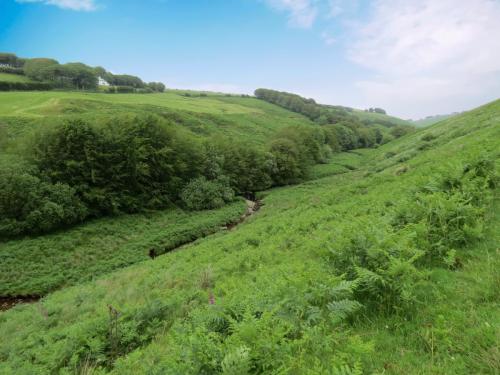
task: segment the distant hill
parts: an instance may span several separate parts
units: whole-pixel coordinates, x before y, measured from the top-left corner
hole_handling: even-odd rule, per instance
[[[45,91],[54,88],[68,90],[98,90],[114,93],[134,92],[143,93],[162,92],[166,89],[162,82],[145,82],[139,77],[126,74],[114,74],[99,66],[95,67],[89,66],[80,62],[73,62],[61,64],[56,60],[51,58],[22,58],[12,53],[0,52],[0,91],[18,91],[22,90],[29,91],[36,90]]]
[[[411,123],[415,126],[420,128],[429,126],[441,121],[456,116],[460,114],[459,112],[453,112],[455,113],[440,115],[428,116],[424,118],[419,120],[411,121]]]

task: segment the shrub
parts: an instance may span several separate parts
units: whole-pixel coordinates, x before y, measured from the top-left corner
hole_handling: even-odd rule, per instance
[[[204,176],[191,180],[182,191],[181,194],[181,199],[186,207],[191,210],[215,209],[221,207],[226,203],[234,199],[234,191],[229,186],[227,179],[211,180],[213,181],[207,180]]]
[[[461,166],[450,166],[441,170],[438,177],[433,177],[411,194],[408,200],[396,209],[392,222],[393,226],[397,228],[410,228],[416,233],[417,245],[426,251],[425,261],[436,263],[448,263],[450,251],[464,246],[483,236],[484,208],[492,198],[490,190],[496,186],[496,178],[493,160],[480,157]]]
[[[419,284],[423,279],[423,273],[416,268],[415,263],[424,253],[416,248],[412,242],[412,237],[406,233],[397,233],[386,227],[376,226],[366,220],[359,220],[340,231],[330,249],[330,257],[334,270],[339,276],[343,274],[346,279],[354,282],[356,299],[375,311],[384,313],[401,312],[410,312],[418,300],[417,295]]]
[[[116,86],[116,93],[131,93],[135,92],[135,88],[131,86]]]
[[[424,135],[421,138],[422,141],[429,142],[437,138],[436,134],[428,133]]]
[[[0,84],[0,91],[13,91],[17,90],[22,91],[44,91],[53,89],[53,85],[49,83],[39,82],[5,82],[1,81]]]
[[[27,233],[38,233],[47,232],[64,226],[82,221],[87,216],[87,209],[77,197],[74,189],[65,184],[60,183],[52,184],[42,180],[28,170],[22,171],[10,169],[0,171],[0,237],[9,237]]]

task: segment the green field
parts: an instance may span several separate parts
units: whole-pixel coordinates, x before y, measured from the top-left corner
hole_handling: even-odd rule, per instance
[[[4,127],[8,137],[16,137],[47,124],[52,124],[76,117],[96,121],[127,113],[140,114],[156,114],[200,136],[216,135],[233,137],[252,144],[263,144],[279,129],[294,125],[313,125],[310,121],[302,116],[254,98],[230,97],[212,94],[200,97],[185,97],[181,91],[174,91],[156,94],[107,94],[101,93],[49,91],[50,92],[0,92],[0,127]]]
[[[90,282],[51,293],[36,304],[18,306],[0,315],[0,374],[74,373],[81,374],[259,374],[497,374],[500,367],[499,342],[500,335],[498,230],[500,223],[497,186],[489,178],[492,168],[499,174],[500,101],[495,102],[373,149],[340,154],[328,164],[315,167],[315,179],[296,186],[276,188],[262,193],[264,208],[234,230],[209,236],[184,249],[110,273]],[[160,109],[180,106],[193,112],[194,103],[172,93],[144,96],[106,96],[102,94],[26,93],[30,104],[26,110],[14,93],[0,99],[0,113],[33,116],[61,113],[67,108],[88,100],[97,106],[150,105]],[[268,105],[249,98],[209,98],[199,98],[198,112],[211,111],[230,117],[251,135],[258,125],[259,108]],[[286,114],[284,122],[308,122],[301,117],[273,106],[270,117]],[[142,224],[133,222],[130,227],[142,230]],[[53,235],[71,241],[65,233]],[[265,139],[265,131],[257,137]]]
[[[14,74],[2,73],[0,71],[0,82],[33,82],[31,79],[23,75]]]

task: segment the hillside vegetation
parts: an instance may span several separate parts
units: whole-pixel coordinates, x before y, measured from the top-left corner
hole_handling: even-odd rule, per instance
[[[0,316],[0,374],[72,373],[87,374],[360,374],[364,373],[413,374],[495,374],[500,366],[498,348],[500,317],[498,312],[500,269],[498,246],[498,187],[500,123],[500,100],[480,108],[374,148],[331,154],[330,164],[308,166],[308,180],[299,185],[278,187],[259,194],[266,205],[237,229],[212,235],[174,252],[122,269],[93,281],[58,291],[31,305],[18,306]],[[285,129],[267,151],[281,152],[283,162],[297,151],[297,155],[314,155],[314,142],[302,143],[300,131]],[[323,129],[309,123],[304,129]],[[230,97],[223,102],[236,104]]]
[[[144,83],[140,77],[124,74],[114,74],[101,67],[92,67],[79,62],[72,62],[61,65],[57,60],[50,58],[21,58],[12,53],[0,52],[0,91],[27,90],[47,90],[55,88],[59,89],[94,90],[98,89],[100,82],[106,83],[102,89],[109,93],[117,93],[134,92],[141,93],[164,92],[165,84],[158,82]]]
[[[0,93],[0,128],[2,149],[0,153],[0,239],[0,282],[0,297],[40,296],[57,289],[87,280],[145,259],[153,248],[157,255],[169,251],[182,244],[200,238],[239,218],[247,208],[235,195],[253,197],[255,193],[273,186],[286,185],[321,176],[348,171],[353,167],[348,162],[341,164],[327,163],[334,152],[378,144],[364,144],[352,129],[339,132],[340,125],[320,127],[303,116],[255,98],[219,94],[176,91],[146,95],[131,94],[111,95],[92,92],[18,92]],[[142,232],[140,236],[127,235],[126,230]],[[146,216],[151,223],[144,226]]]
[[[425,118],[419,120],[413,121],[411,122],[417,127],[426,127],[432,125],[449,118],[459,115],[459,113],[453,113],[451,114],[441,115],[429,116]]]

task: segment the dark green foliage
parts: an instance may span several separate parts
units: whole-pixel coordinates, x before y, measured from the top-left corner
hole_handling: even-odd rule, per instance
[[[50,80],[56,82],[59,87],[72,87],[83,90],[96,89],[97,87],[98,79],[93,69],[93,68],[81,63],[70,63],[62,65],[48,68],[48,70],[52,70],[53,74]]]
[[[132,86],[127,86],[122,85],[118,86],[113,86],[113,88],[108,92],[125,93],[131,93],[135,91],[135,88]],[[114,88],[114,91],[110,91],[113,90]]]
[[[180,196],[185,206],[189,209],[194,210],[215,209],[220,207],[234,199],[234,192],[229,186],[227,179],[220,178],[216,180],[207,180],[204,176],[191,180],[182,191]]]
[[[334,150],[338,148],[344,151],[359,148],[365,148],[374,147],[387,142],[388,134],[380,129],[380,127],[393,128],[391,131],[392,136],[396,138],[408,133],[414,129],[410,126],[396,125],[394,121],[390,117],[373,119],[369,118],[361,118],[350,108],[338,106],[322,105],[317,104],[313,99],[306,99],[297,95],[288,93],[265,89],[257,89],[254,94],[258,98],[283,107],[289,110],[302,114],[310,119],[323,126],[328,125],[329,131],[327,136],[330,147]],[[379,108],[376,108],[369,111],[381,115],[385,115],[385,111]]]
[[[121,86],[129,86],[135,88],[144,88],[146,84],[138,77],[130,75],[114,75],[109,72],[101,77],[106,80],[110,85]]]
[[[313,120],[319,119],[320,115],[320,111],[313,99],[307,99],[303,98],[298,95],[288,93],[265,89],[258,89],[254,91],[256,97],[296,112],[300,113]]]
[[[205,145],[204,175],[211,180],[223,176],[228,176],[230,185],[237,194],[252,194],[258,191],[264,190],[272,186],[272,175],[273,159],[271,154],[265,152],[259,148],[242,142],[219,139],[209,141]]]
[[[24,74],[28,77],[35,80],[40,81],[50,80],[50,79],[54,78],[53,74],[53,70],[49,69],[58,65],[57,61],[53,59],[43,58],[35,58],[33,59],[28,59],[24,65]]]
[[[51,83],[39,82],[6,82],[0,81],[0,91],[43,91],[50,90],[54,88]]]
[[[28,168],[4,168],[0,169],[0,237],[6,237],[15,236],[26,233],[37,233],[46,232],[82,221],[87,215],[87,211],[84,205],[77,197],[74,190],[66,184],[60,183],[52,184],[39,178],[36,173]]]
[[[387,114],[385,110],[381,108],[370,108],[366,110],[365,111],[373,113]]]
[[[398,126],[393,127],[390,132],[393,137],[398,138],[399,138],[414,131],[415,130],[411,127],[403,126],[398,125]]]
[[[165,90],[165,86],[163,83],[159,82],[149,82],[147,85],[147,87],[151,89],[152,91],[159,92],[164,92]]]
[[[181,189],[192,177],[196,176],[196,166],[201,157],[194,143],[184,140],[170,128],[161,123],[159,119],[154,117],[123,117],[114,119],[99,127],[90,125],[79,120],[66,123],[39,138],[37,142],[34,157],[35,162],[51,181],[67,183],[74,188],[93,215],[114,214],[121,212],[137,212],[145,208],[161,208],[176,200]]]
[[[285,185],[295,183],[306,177],[309,165],[307,160],[302,157],[296,144],[292,140],[284,138],[280,138],[273,141],[270,145],[270,151],[274,158],[274,166],[272,174],[274,182],[278,185]]]

